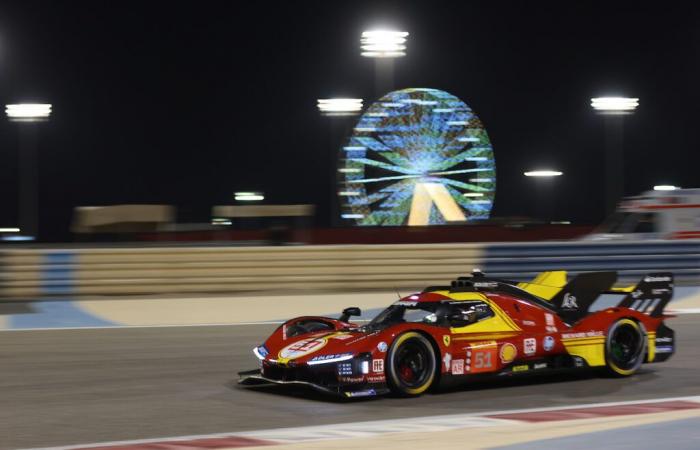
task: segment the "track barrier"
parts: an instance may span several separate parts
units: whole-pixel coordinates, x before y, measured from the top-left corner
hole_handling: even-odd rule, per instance
[[[340,245],[271,247],[178,247],[26,249],[10,248],[0,250],[0,298],[35,298],[42,297],[208,293],[229,293],[259,291],[386,289],[420,288],[428,285],[443,284],[478,267],[489,275],[525,280],[544,270],[567,270],[573,273],[601,270],[618,270],[622,282],[630,282],[649,271],[672,271],[679,283],[696,284],[700,281],[700,240],[685,241],[623,242],[594,242],[584,241],[523,243],[463,244]]]

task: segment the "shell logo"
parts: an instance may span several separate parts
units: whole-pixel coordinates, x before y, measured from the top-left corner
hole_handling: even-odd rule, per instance
[[[510,343],[506,343],[501,347],[499,357],[500,355],[501,362],[505,364],[509,363],[513,361],[517,355],[517,349],[514,345]]]
[[[308,338],[293,343],[282,349],[279,353],[279,358],[284,359],[294,359],[302,357],[315,352],[324,347],[328,343],[327,338],[323,337],[321,338]]]

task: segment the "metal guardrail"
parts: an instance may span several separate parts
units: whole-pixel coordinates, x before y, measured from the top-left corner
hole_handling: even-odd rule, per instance
[[[60,249],[16,249],[0,251],[0,298],[37,298],[57,296],[163,294],[256,291],[399,288],[419,288],[433,284],[443,284],[478,267],[490,275],[525,280],[544,270],[566,270],[573,273],[601,270],[618,270],[622,282],[634,281],[644,273],[661,270],[673,272],[680,283],[697,284],[700,280],[700,240],[696,241],[612,242],[555,242],[491,244],[338,245],[332,246],[252,247],[171,247]]]

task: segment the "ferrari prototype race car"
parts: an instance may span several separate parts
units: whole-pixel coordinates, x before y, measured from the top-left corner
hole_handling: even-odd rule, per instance
[[[351,317],[360,315],[359,307],[346,308],[338,319],[323,317],[299,317],[285,322],[261,345],[252,350],[260,362],[260,369],[239,373],[239,383],[245,385],[268,384],[302,384],[325,392],[347,397],[373,396],[392,392],[404,396],[417,396],[436,386],[489,377],[567,369],[598,368],[614,376],[631,376],[644,363],[664,362],[674,354],[674,332],[664,324],[664,310],[673,295],[673,276],[669,273],[649,273],[635,287],[613,288],[618,278],[616,272],[595,272],[579,274],[568,282],[566,272],[543,272],[528,284],[488,277],[476,270],[471,276],[458,278],[448,286],[429,287],[422,292],[399,299],[363,326],[349,322]],[[590,313],[591,305],[604,294],[624,296],[618,305]]]

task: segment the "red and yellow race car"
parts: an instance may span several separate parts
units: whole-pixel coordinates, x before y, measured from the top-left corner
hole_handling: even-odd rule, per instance
[[[635,287],[613,288],[618,278],[615,272],[583,273],[568,281],[566,272],[543,272],[531,282],[523,283],[488,277],[476,270],[471,276],[458,278],[448,286],[436,286],[398,300],[365,325],[350,323],[350,317],[360,315],[359,308],[346,308],[339,319],[323,317],[300,317],[284,322],[264,343],[252,350],[260,361],[260,369],[239,373],[241,385],[252,385],[264,383],[308,385],[318,390],[347,397],[358,397],[393,393],[406,396],[420,395],[435,386],[493,376],[583,368],[600,368],[616,376],[633,375],[642,364],[666,361],[674,352],[674,332],[664,324],[664,310],[673,295],[673,276],[669,273],[649,273]],[[624,297],[616,306],[590,312],[593,303],[606,293]]]

